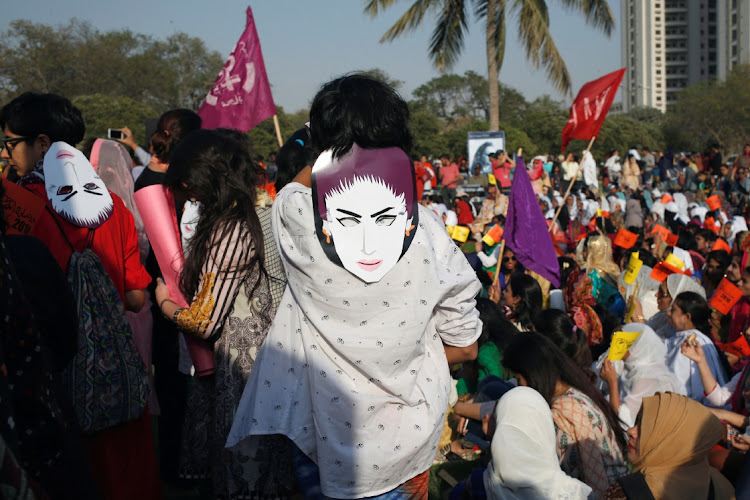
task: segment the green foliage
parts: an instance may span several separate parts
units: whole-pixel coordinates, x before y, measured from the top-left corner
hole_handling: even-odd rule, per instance
[[[279,146],[272,118],[269,118],[248,132],[253,145],[253,151],[256,156],[261,156],[267,159],[271,153],[278,153]],[[301,110],[291,114],[286,114],[281,106],[277,106],[277,116],[282,137],[282,141],[286,141],[295,131],[303,127],[305,123],[309,120],[309,111],[305,110]]]
[[[5,100],[26,91],[50,92],[70,97],[100,94],[127,97],[154,109],[157,115],[169,109],[185,107],[196,111],[224,63],[218,52],[208,50],[203,41],[183,33],[177,33],[162,41],[126,30],[101,33],[89,23],[73,19],[64,25],[52,26],[21,20],[12,21],[8,30],[2,34],[4,49],[0,64],[0,96]]]
[[[156,118],[159,114],[152,108],[128,97],[99,94],[80,96],[72,99],[73,104],[81,110],[86,126],[86,132],[85,139],[106,137],[108,128],[116,128],[129,127],[133,133],[136,143],[146,145],[145,128],[145,119],[150,118]]]
[[[725,82],[709,81],[684,89],[679,95],[677,102],[669,108],[665,132],[671,144],[683,150],[694,151],[703,151],[708,144],[718,143],[723,151],[729,154],[739,152],[750,135],[750,77],[750,65],[742,65],[734,68]]]

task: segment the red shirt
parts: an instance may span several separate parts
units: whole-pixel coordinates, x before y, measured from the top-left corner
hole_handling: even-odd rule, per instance
[[[501,187],[505,188],[511,186],[510,173],[512,166],[510,162],[504,162],[503,164],[499,164],[493,168],[493,174],[495,177],[497,182]]]
[[[469,205],[466,201],[461,200],[457,200],[455,203],[458,210],[457,217],[459,224],[468,225],[473,223],[474,219],[473,214]]]
[[[455,189],[457,179],[460,175],[459,168],[455,163],[449,164],[451,165],[441,167],[442,177],[441,181],[441,185],[448,188]],[[448,184],[445,183],[451,181],[453,181]]]
[[[138,238],[132,215],[118,196],[110,191],[113,201],[114,209],[110,218],[95,230],[91,249],[101,260],[124,303],[126,291],[144,289],[150,284],[151,278],[140,261]],[[67,273],[68,265],[72,251],[54,220],[56,220],[65,233],[68,239],[78,252],[85,249],[89,230],[69,223],[53,210],[47,196],[44,184],[32,184],[25,187],[45,201],[52,216],[39,220],[32,234],[40,238],[48,247],[63,271]]]

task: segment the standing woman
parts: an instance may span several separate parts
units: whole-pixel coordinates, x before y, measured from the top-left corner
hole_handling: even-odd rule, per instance
[[[200,130],[191,133],[175,150],[163,183],[178,196],[200,203],[200,217],[193,236],[189,241],[180,286],[184,296],[193,298],[189,308],[180,308],[172,299],[164,282],[158,279],[156,298],[162,313],[177,324],[181,331],[213,342],[216,374],[194,379],[187,410],[183,451],[183,470],[194,477],[210,471],[214,497],[243,497],[252,495],[284,497],[287,493],[274,484],[274,472],[283,473],[279,465],[270,470],[270,461],[263,463],[224,448],[237,405],[259,349],[266,336],[275,312],[264,267],[263,234],[255,208],[260,171],[239,142],[217,131]],[[281,459],[285,456],[283,445],[273,450],[260,450],[259,457]]]

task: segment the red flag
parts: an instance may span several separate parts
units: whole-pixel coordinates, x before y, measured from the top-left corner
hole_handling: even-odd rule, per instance
[[[606,75],[596,80],[586,83],[579,92],[571,107],[569,119],[562,132],[562,150],[565,151],[568,143],[572,138],[587,140],[597,136],[616,94],[618,88],[625,72],[625,68]]]
[[[202,126],[209,129],[221,127],[232,128],[245,132],[277,113],[273,100],[251,9],[249,6],[246,11],[247,19],[245,29],[198,112],[203,121]]]

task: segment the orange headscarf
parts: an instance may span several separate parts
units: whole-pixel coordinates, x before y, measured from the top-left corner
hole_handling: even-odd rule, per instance
[[[640,432],[639,456],[635,463],[635,471],[642,473],[654,497],[660,499],[707,498],[710,484],[714,487],[715,499],[735,499],[733,487],[720,472],[708,464],[708,453],[724,434],[722,424],[708,409],[699,403],[674,393],[658,393],[653,396],[643,399]]]

